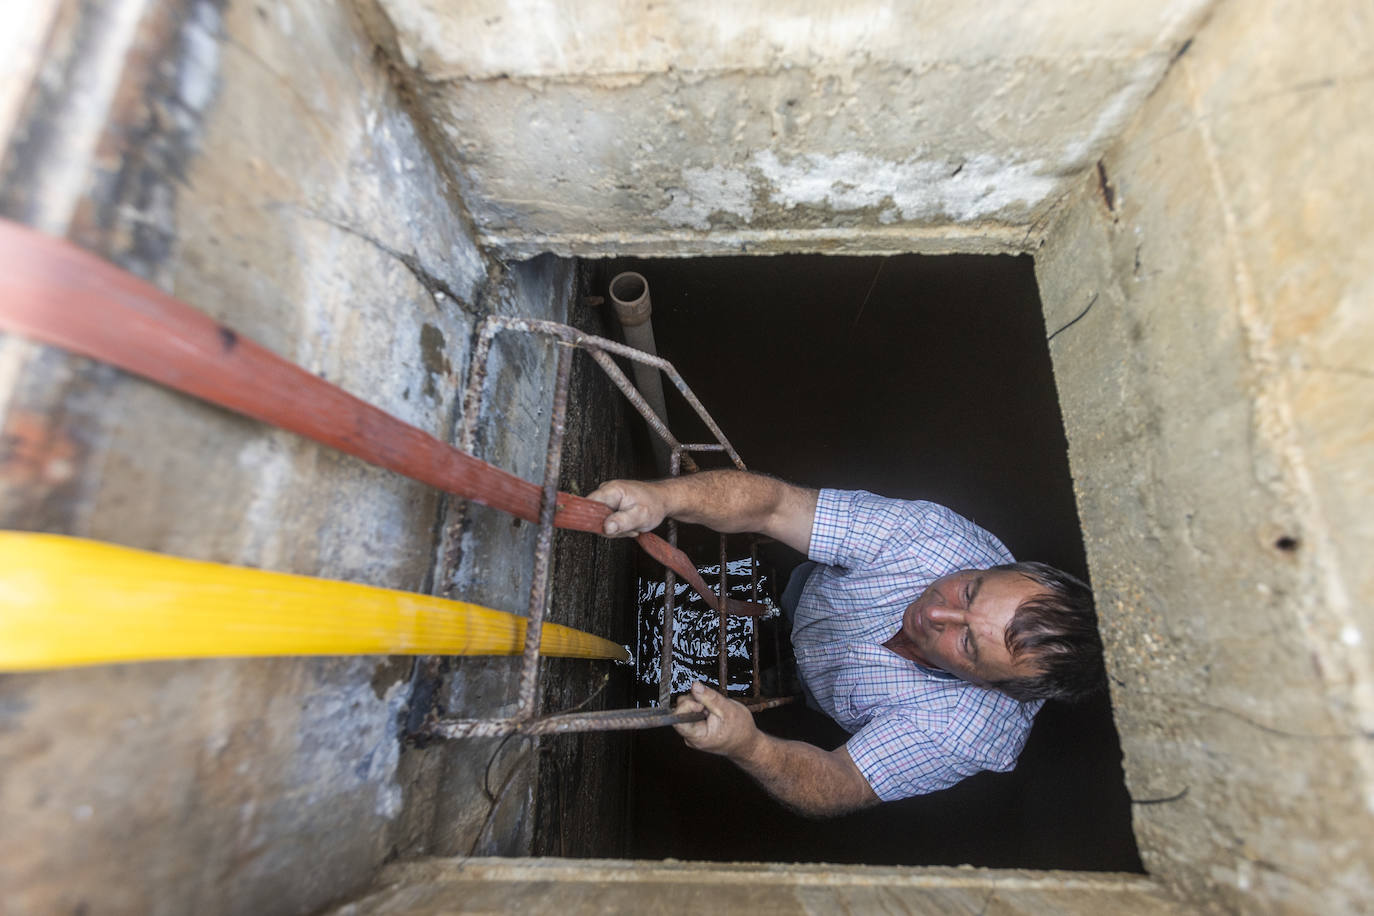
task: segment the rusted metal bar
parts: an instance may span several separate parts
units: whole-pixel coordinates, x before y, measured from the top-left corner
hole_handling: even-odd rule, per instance
[[[479,331],[470,359],[468,384],[465,390],[462,409],[463,413],[459,439],[459,447],[469,453],[473,453],[475,447],[476,421],[480,412],[481,397],[488,371],[488,363],[490,350],[497,327],[488,320],[484,322]]]
[[[652,356],[634,348],[608,339],[584,333],[568,326],[540,319],[518,318],[507,316],[489,316],[488,322],[533,333],[543,333],[558,337],[581,348],[594,347],[657,368],[666,374],[706,426],[708,430],[722,446],[738,469],[746,469],[743,461],[710,415],[671,363],[657,356]]]
[[[523,722],[508,720],[467,720],[438,717],[423,728],[424,733],[443,738],[496,737],[514,733],[533,735],[616,730],[633,730],[667,726],[679,723],[704,720],[708,714],[703,710],[690,713],[678,713],[667,707],[650,707],[552,715]],[[785,696],[765,699],[746,699],[741,701],[752,713],[791,704],[797,697]]]
[[[651,429],[677,458],[691,472],[699,470],[691,458],[682,453],[680,444],[667,427],[665,422],[610,356],[601,350],[589,345],[586,350],[642,416]]]
[[[660,706],[666,706],[670,699],[674,649],[673,645],[676,613],[675,600],[676,577],[672,569],[666,568],[665,576],[664,615],[662,627],[662,638],[659,701]],[[669,519],[668,524],[668,539],[670,544],[676,546],[678,535],[676,521]]]
[[[462,414],[458,436],[458,447],[465,453],[475,455],[476,439],[476,422],[480,412],[481,398],[488,372],[489,353],[494,337],[494,328],[484,322],[477,335],[469,361],[468,380],[462,403]],[[453,577],[459,562],[462,532],[468,520],[468,500],[463,500],[454,508],[444,529],[441,549],[442,559],[437,571],[440,577],[436,585],[440,594],[451,597],[457,585]]]
[[[518,720],[524,720],[537,714],[538,697],[537,693],[543,618],[547,607],[555,513],[557,508],[558,485],[561,466],[572,358],[570,348],[556,343],[556,379],[548,446],[546,454],[543,489],[526,627],[526,640],[520,678]]]
[[[760,698],[761,692],[759,631],[761,624],[761,620],[755,619],[752,624],[751,656],[753,672],[753,697]],[[756,537],[750,539],[751,579],[751,600],[758,604],[759,594],[758,557]]]
[[[697,470],[688,452],[726,452],[739,469],[745,466],[698,402],[694,406],[721,442],[682,445],[608,354],[613,353],[653,365],[664,362],[636,351],[628,352],[621,345],[552,322],[490,315],[479,331],[473,357],[473,368],[464,399],[464,419],[459,441],[469,449],[475,447],[475,422],[480,410],[490,348],[495,335],[503,329],[548,335],[568,346],[585,349],[669,448],[671,475],[678,476],[684,468]],[[644,727],[668,723],[640,715],[645,710],[621,710],[606,714],[561,715],[532,721],[533,698],[537,689],[537,655],[534,680],[529,679],[527,666],[522,669],[521,711],[511,720],[447,720],[446,731],[452,735],[506,734],[516,730],[527,734]],[[664,712],[671,700],[676,573],[667,565],[665,575],[664,616],[661,646],[659,708],[652,712]],[[725,539],[723,535],[719,617],[749,609],[751,617],[763,608],[755,602],[753,607],[729,599]],[[721,627],[721,662],[722,691],[728,689],[728,651],[725,627]],[[555,394],[555,412],[566,412],[566,388]],[[668,544],[676,549],[677,523],[669,519]],[[761,701],[755,648],[754,701]],[[670,363],[658,368],[676,377]],[[691,403],[697,401],[687,388],[684,394]],[[566,351],[560,350],[560,360],[566,359]]]
[[[719,647],[718,651],[719,671],[719,685],[722,693],[728,695],[728,647],[727,630],[728,618],[725,610],[728,593],[727,552],[727,535],[721,534],[719,540],[720,546],[719,555],[720,559],[719,580],[720,609],[718,614],[719,626]]]
[[[733,452],[727,442],[683,446],[657,417],[611,357],[599,345],[604,341],[563,325],[533,320],[491,316],[485,321],[477,336],[469,382],[464,395],[464,420],[459,439],[470,448],[475,447],[475,420],[479,416],[491,344],[498,331],[515,330],[552,336],[559,344],[559,384],[554,397],[554,423],[550,435],[550,450],[546,458],[546,489],[548,484],[549,461],[561,460],[561,440],[566,416],[567,386],[564,376],[570,366],[569,351],[573,347],[585,349],[671,448],[670,472],[676,477],[690,460],[687,451]],[[607,714],[572,714],[533,720],[537,702],[538,664],[530,665],[528,652],[522,663],[518,713],[510,719],[488,720],[445,719],[442,730],[447,736],[508,734],[514,731],[531,734],[542,733],[644,727],[666,723],[640,714],[643,710],[622,710]],[[676,574],[672,566],[666,567],[658,712],[666,711],[671,698]],[[545,531],[541,524],[541,542],[536,549],[536,567],[531,596],[531,619],[538,618],[540,625],[547,602],[549,550],[541,543]],[[722,580],[716,609],[721,616],[747,611],[746,617],[762,611],[763,607],[729,599],[724,537],[722,537]],[[721,630],[721,664],[723,679],[728,679],[726,629]],[[677,524],[669,519],[669,547],[676,549]],[[544,584],[537,615],[534,611],[536,599],[534,592],[542,577]],[[541,522],[545,507],[541,501]]]
[[[675,622],[675,590],[676,578],[672,568],[665,567],[665,580],[664,613],[662,629],[661,665],[660,670],[659,707],[667,708],[671,695],[671,684],[673,657],[673,641]],[[671,451],[669,466],[671,477],[680,476],[682,452],[680,445]],[[668,519],[668,543],[676,548],[678,536],[676,520]]]

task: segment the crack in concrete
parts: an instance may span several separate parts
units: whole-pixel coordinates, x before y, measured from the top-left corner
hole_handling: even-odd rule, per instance
[[[444,280],[428,270],[415,254],[402,252],[389,246],[371,235],[343,221],[300,207],[293,207],[301,214],[352,235],[368,243],[378,250],[400,262],[425,289],[432,299],[437,309],[443,312],[445,299],[450,300],[462,311],[474,317],[483,317],[475,305],[469,303]]]
[[[1147,805],[1155,805],[1171,803],[1182,800],[1188,796],[1191,786],[1186,786],[1180,791],[1167,796],[1155,797],[1144,799],[1139,799],[1131,798],[1131,804],[1144,806]]]
[[[1060,217],[1067,209],[1061,207],[1077,189],[1077,182],[1068,182],[1068,188],[1052,199],[1044,208],[1043,212],[1028,224],[1020,246],[1022,251],[1031,252],[1041,247],[1050,233],[1048,229],[1049,225]],[[1028,245],[1032,235],[1038,233],[1034,247]]]
[[[1374,71],[1313,78],[1227,105],[1203,114],[1195,103],[1191,118],[1186,122],[1149,138],[1143,143],[1147,148],[1165,140],[1199,127],[1205,122],[1213,121],[1245,109],[1290,96],[1341,87],[1374,79]]]
[[[1321,741],[1355,741],[1374,740],[1374,732],[1326,733],[1298,732],[1282,728],[1262,722],[1250,716],[1225,706],[1194,699],[1196,705],[1227,715],[1258,730],[1277,737],[1294,740]]]
[[[1098,300],[1100,294],[1095,292],[1088,303],[1080,313],[1047,337],[1047,344],[1060,334],[1075,324],[1087,315]]]
[[[1354,376],[1359,378],[1374,379],[1374,371],[1354,367],[1332,366],[1317,364],[1303,364],[1301,368],[1305,371],[1315,371]]]

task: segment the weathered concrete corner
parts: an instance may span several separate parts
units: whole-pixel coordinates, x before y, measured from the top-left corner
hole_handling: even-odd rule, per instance
[[[1028,231],[1099,154],[1148,94],[1210,3],[1205,0],[1115,9],[1110,29],[1071,3],[983,3],[965,10],[868,3],[675,3],[633,11],[614,3],[557,3],[528,8],[425,0],[380,0],[394,27],[394,41],[422,91],[424,107],[444,131],[483,241],[515,258],[542,250],[581,255],[659,255],[795,251],[862,253],[911,250],[1024,251]]]
[[[1354,5],[1332,1],[1316,9],[1281,3],[1223,5],[1052,230],[1036,261],[1049,331],[1082,317],[1052,343],[1088,556],[1100,602],[1128,783],[1137,801],[1136,832],[1147,868],[1195,901],[1242,911],[1354,912],[1374,893],[1374,765],[1370,627],[1374,625],[1374,582],[1369,573],[1371,483],[1368,409],[1374,329],[1369,310],[1374,211],[1359,171],[1370,136],[1359,113],[1374,103],[1359,39],[1345,29]]]

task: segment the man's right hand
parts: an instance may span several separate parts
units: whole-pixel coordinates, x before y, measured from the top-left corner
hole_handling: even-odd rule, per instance
[[[603,529],[605,535],[612,537],[632,537],[644,532],[652,531],[661,524],[667,513],[667,505],[663,488],[656,483],[625,480],[613,480],[605,483],[588,495],[589,499],[606,505],[614,511],[604,520]]]
[[[667,516],[691,524],[701,524],[723,533],[754,532],[768,535],[803,553],[807,552],[817,501],[818,492],[759,475],[733,470],[708,470],[653,482],[609,480],[588,496],[613,510],[603,523],[603,534],[612,537],[628,537],[654,530]]]

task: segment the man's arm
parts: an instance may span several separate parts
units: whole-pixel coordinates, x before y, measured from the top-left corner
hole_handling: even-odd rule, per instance
[[[739,703],[724,697],[699,682],[693,685],[691,695],[680,698],[675,708],[677,712],[693,712],[704,708],[709,714],[707,720],[674,725],[690,747],[726,756],[752,776],[774,797],[793,810],[815,817],[835,816],[875,805],[880,801],[843,746],[830,752],[807,743],[776,738],[758,730],[748,709]]]
[[[614,510],[604,523],[607,536],[633,536],[655,528],[667,517],[702,525],[724,533],[755,532],[768,535],[805,554],[807,550],[819,492],[760,475],[731,470],[715,470],[652,482],[616,480],[605,483],[588,496]]]

